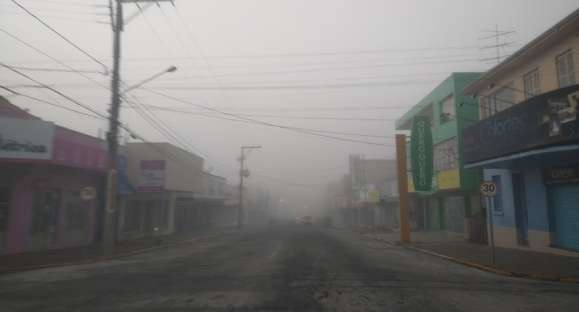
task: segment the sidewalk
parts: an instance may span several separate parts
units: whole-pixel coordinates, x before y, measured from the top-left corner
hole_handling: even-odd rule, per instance
[[[496,263],[492,266],[491,259],[491,248],[487,245],[466,242],[461,236],[442,232],[411,232],[412,243],[403,245],[412,249],[448,258],[453,261],[491,271],[495,271],[502,274],[551,280],[567,280],[579,282],[579,257],[566,256],[527,250],[496,247],[495,252]],[[383,233],[366,233],[365,236],[395,244],[400,244],[399,232],[393,232]]]
[[[95,245],[88,246],[31,252],[9,255],[0,255],[0,274],[10,272],[26,270],[61,265],[86,263],[105,259],[100,252],[100,246]],[[201,229],[190,233],[184,234],[142,238],[128,241],[118,242],[115,246],[113,255],[105,258],[112,258],[142,251],[148,250],[152,248],[168,246],[176,243],[188,241],[203,234],[211,232],[213,229]]]

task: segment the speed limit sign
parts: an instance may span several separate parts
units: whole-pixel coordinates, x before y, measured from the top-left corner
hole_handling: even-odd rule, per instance
[[[495,196],[497,191],[497,187],[495,183],[493,182],[487,182],[489,181],[481,183],[480,187],[480,191],[483,196],[487,196],[490,197]]]

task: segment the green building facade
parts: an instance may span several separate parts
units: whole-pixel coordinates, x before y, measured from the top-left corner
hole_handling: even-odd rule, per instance
[[[396,121],[396,130],[410,130],[414,116],[427,116],[431,121],[433,141],[433,156],[434,168],[432,188],[430,192],[416,192],[413,186],[411,175],[409,175],[409,191],[411,195],[411,207],[416,216],[417,228],[428,230],[442,230],[462,234],[468,239],[476,241],[483,240],[486,227],[478,193],[478,188],[481,178],[480,170],[473,169],[465,169],[463,165],[462,148],[463,143],[461,134],[463,129],[478,121],[478,107],[475,100],[463,94],[463,90],[466,86],[480,77],[481,73],[461,72],[452,74],[435,88],[431,92]]]

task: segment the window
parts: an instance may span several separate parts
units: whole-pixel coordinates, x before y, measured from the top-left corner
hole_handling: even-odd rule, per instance
[[[5,231],[6,228],[8,224],[9,205],[10,197],[10,189],[7,187],[0,187],[0,231]]]
[[[575,76],[572,50],[568,50],[568,51],[556,57],[556,66],[559,85],[561,88],[575,84]]]
[[[65,217],[65,228],[68,230],[79,230],[88,228],[89,210],[89,202],[85,201],[80,198],[80,191],[77,190],[73,191],[67,191],[66,194]]]
[[[481,113],[482,119],[487,118],[497,113],[510,107],[515,104],[515,94],[514,83],[510,82],[505,86],[500,88],[499,90],[488,96],[483,96],[481,100]]]
[[[539,94],[540,94],[540,83],[539,70],[535,69],[528,73],[523,76],[525,96],[527,99]]]
[[[446,98],[439,104],[440,110],[440,123],[442,124],[451,120],[455,119],[455,114],[456,114],[455,110],[454,99],[452,95]]]
[[[493,206],[493,212],[496,213],[502,213],[503,211],[502,196],[501,188],[502,190],[501,176],[499,175],[495,175],[493,176],[492,177],[492,181],[495,183],[496,187],[496,195],[492,198]]]
[[[458,146],[457,139],[455,136],[454,138],[444,141],[434,146],[434,169],[437,171],[444,171],[454,169],[458,167]]]
[[[123,227],[124,231],[130,231],[139,230],[141,221],[140,206],[139,208],[140,202],[137,200],[132,200],[127,203],[126,209],[125,207],[124,212],[124,218]]]
[[[59,189],[54,188],[50,189],[36,190],[33,203],[33,211],[31,231],[33,233],[42,233],[52,231],[54,231],[57,223],[59,210],[61,203],[61,193]]]

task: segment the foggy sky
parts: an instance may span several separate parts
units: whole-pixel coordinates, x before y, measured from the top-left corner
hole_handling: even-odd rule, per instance
[[[530,40],[577,8],[577,0],[398,1],[384,0],[175,0],[176,8],[169,4],[153,7],[127,25],[123,37],[122,80],[129,86],[174,64],[180,70],[149,83],[147,87],[192,102],[236,113],[264,115],[382,118],[393,120],[385,122],[282,119],[266,117],[251,118],[287,126],[376,135],[393,136],[394,119],[422,98],[452,71],[484,71],[494,63],[478,60],[494,56],[495,51],[478,49],[494,43],[478,39],[487,35],[485,29],[515,30],[515,34],[502,38],[505,42],[514,41],[516,46],[500,51],[505,55]],[[313,197],[322,193],[324,184],[347,172],[347,158],[349,153],[361,153],[370,158],[393,157],[393,147],[335,141],[271,127],[200,116],[156,111],[157,115],[196,149],[214,173],[227,176],[229,183],[238,183],[235,177],[240,145],[259,144],[264,148],[253,152],[248,159],[252,184],[263,184],[295,196]],[[91,21],[108,22],[107,8],[90,6],[106,4],[104,0],[62,0],[50,3],[37,0],[18,0],[74,42],[110,66],[112,37],[110,26]],[[8,0],[0,0],[0,27],[78,69],[101,70],[100,66],[51,33]],[[27,71],[32,77],[47,83],[102,112],[106,112],[110,97],[107,90],[99,88],[74,73],[47,73]],[[44,119],[93,135],[106,130],[106,122],[88,118],[19,97],[9,97],[12,101]],[[56,68],[62,67],[0,32],[0,61],[13,66]],[[123,108],[121,115],[123,121],[150,141],[168,141],[131,109]],[[169,100],[143,90],[131,92],[145,104],[200,112],[198,108]],[[18,89],[22,92],[71,107],[75,106],[54,94],[36,89]],[[1,85],[31,84],[27,80],[0,68]],[[373,138],[336,135],[360,140],[392,144],[392,138]],[[329,87],[325,84],[377,83],[381,85]],[[90,74],[91,78],[109,85],[110,76]],[[308,85],[315,87],[282,89],[270,87]],[[244,86],[271,88],[242,90],[228,88]],[[181,90],[190,86],[214,88],[206,90]],[[126,4],[125,15],[130,15],[137,8]],[[391,107],[382,111],[364,108]]]

